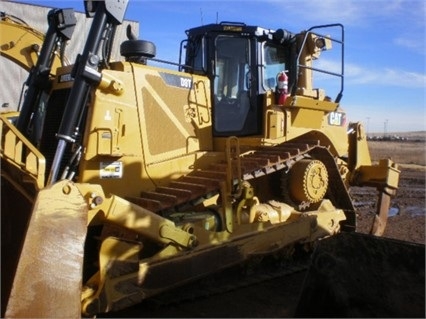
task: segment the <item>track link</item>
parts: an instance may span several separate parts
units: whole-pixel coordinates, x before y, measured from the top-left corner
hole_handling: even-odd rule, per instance
[[[171,182],[165,187],[157,187],[154,191],[146,192],[142,192],[139,197],[129,197],[128,200],[147,209],[157,213],[178,207],[189,202],[195,202],[201,198],[207,198],[219,192],[221,183],[226,181],[226,162],[219,162],[209,166],[207,169],[196,170]],[[328,150],[321,146],[317,140],[313,142],[293,143],[287,143],[272,147],[258,147],[244,153],[241,157],[241,162],[242,180],[248,180],[253,179],[285,169],[289,170],[293,164],[315,149],[319,148],[323,149],[329,154]],[[239,178],[237,175],[233,178]]]

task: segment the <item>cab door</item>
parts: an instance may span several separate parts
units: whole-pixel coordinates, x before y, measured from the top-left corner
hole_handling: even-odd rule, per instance
[[[215,136],[227,136],[231,135],[240,136],[244,136],[258,134],[260,129],[258,122],[258,113],[256,87],[254,83],[256,68],[252,67],[254,61],[252,39],[238,35],[228,35],[217,35],[214,39],[214,51],[213,90],[212,94],[213,108],[213,131]]]

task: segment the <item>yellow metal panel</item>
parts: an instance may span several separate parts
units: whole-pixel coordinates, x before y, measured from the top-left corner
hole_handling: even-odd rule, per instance
[[[390,160],[386,159],[383,159],[379,161],[378,165],[366,166],[360,166],[359,171],[357,175],[357,182],[363,185],[370,185],[375,186],[380,185],[386,187],[390,187],[394,189],[398,189],[399,178],[400,172],[397,165]]]
[[[292,127],[301,127],[306,128],[306,131],[314,129],[319,129],[321,128],[324,112],[319,110],[300,108],[290,109],[292,116]]]
[[[144,66],[135,65],[136,90],[140,112],[140,121],[142,125],[142,135],[145,159],[148,164],[179,157],[192,152],[212,150],[210,106],[210,83],[206,78],[172,71]]]
[[[324,111],[330,112],[336,110],[338,106],[338,104],[333,102],[328,101],[319,99],[315,99],[310,97],[305,97],[298,95],[296,95],[296,96],[288,98],[286,101],[285,106],[288,106],[300,108],[305,108]]]
[[[281,111],[273,111],[267,113],[268,115],[268,134],[267,138],[274,139],[281,137],[283,137],[285,133],[285,117],[283,112]]]
[[[101,183],[107,193],[113,193],[122,196],[139,196],[141,191],[152,190],[157,185],[166,184],[172,178],[176,178],[198,167],[204,167],[217,157],[204,155],[212,149],[209,82],[206,78],[193,76],[187,74],[140,65],[133,65],[129,63],[115,63],[112,68],[120,71],[108,70],[103,71],[103,77],[122,84],[119,92],[107,86],[97,91],[87,122],[86,147],[80,168],[79,182]]]
[[[97,90],[87,120],[84,146],[86,145],[80,167],[79,182],[87,182],[101,184],[106,193],[112,193],[122,196],[139,196],[142,186],[153,188],[152,183],[145,172],[142,150],[141,127],[139,120],[139,112],[135,96],[133,77],[131,71],[131,66],[119,63],[112,66],[123,71],[106,70],[102,72],[109,78],[118,79],[123,85],[122,93],[118,94],[110,90]]]

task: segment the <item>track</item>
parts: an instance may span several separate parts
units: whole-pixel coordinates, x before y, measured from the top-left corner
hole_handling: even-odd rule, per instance
[[[207,197],[213,193],[219,193],[221,182],[226,182],[227,174],[227,163],[224,161],[212,165],[207,169],[196,170],[172,182],[166,187],[157,187],[155,191],[149,192],[142,192],[140,197],[127,198],[136,204],[154,212],[159,213],[175,207],[181,206],[189,202],[194,202],[200,198]],[[286,143],[280,146],[272,147],[261,147],[249,152],[248,154],[241,156],[241,171],[243,180],[248,180],[270,174],[285,169],[290,169],[293,164],[315,148],[320,147],[318,142],[311,143]],[[239,178],[237,175],[232,178]]]
[[[319,141],[306,141],[297,143],[293,142],[271,147],[259,147],[248,150],[242,149],[243,154],[240,158],[242,180],[252,180],[281,171],[288,172],[296,162],[308,156],[321,160],[326,165],[329,175],[329,190],[327,197],[331,199],[335,206],[344,210],[347,218],[347,226],[351,229],[355,226],[355,211],[334,159],[328,149],[320,145]],[[140,197],[131,197],[126,199],[151,211],[162,214],[168,211],[178,211],[189,203],[196,203],[215,194],[219,193],[221,185],[227,178],[227,165],[225,161],[211,165],[208,169],[196,170],[173,181],[165,187],[158,187],[153,191],[140,193]],[[233,178],[235,183],[240,177],[234,173]]]

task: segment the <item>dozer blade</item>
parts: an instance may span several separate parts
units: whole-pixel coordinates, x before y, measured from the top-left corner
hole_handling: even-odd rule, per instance
[[[318,242],[312,257],[312,262],[305,279],[296,310],[295,317],[338,317],[389,318],[393,317],[408,318],[420,317],[424,319],[425,313],[425,245],[412,243],[357,233],[342,233]]]
[[[28,228],[22,252],[20,257],[6,311],[6,318],[58,318],[62,317],[73,318],[81,318],[81,293],[84,245],[87,229],[87,207],[82,196],[74,185],[68,181],[62,181],[40,191],[36,200]]]

